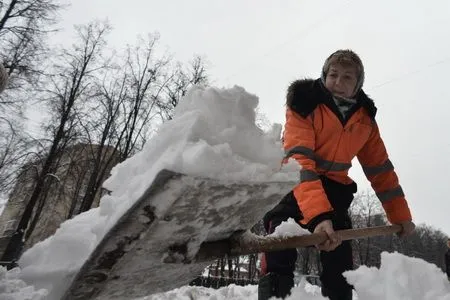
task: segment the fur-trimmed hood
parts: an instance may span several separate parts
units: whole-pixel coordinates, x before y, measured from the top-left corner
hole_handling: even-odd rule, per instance
[[[305,118],[320,104],[324,104],[328,105],[334,102],[331,94],[325,87],[320,79],[300,79],[302,80],[297,80],[291,83],[287,90],[286,103],[287,106]],[[365,109],[371,118],[374,119],[377,111],[373,100],[366,95],[363,90],[360,90],[356,96],[357,104]]]

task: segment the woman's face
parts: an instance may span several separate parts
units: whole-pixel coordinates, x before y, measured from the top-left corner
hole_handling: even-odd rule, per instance
[[[352,98],[354,95],[357,82],[357,71],[356,67],[350,66],[344,66],[340,64],[332,64],[329,69],[326,78],[325,85],[328,90],[335,96],[347,98]]]

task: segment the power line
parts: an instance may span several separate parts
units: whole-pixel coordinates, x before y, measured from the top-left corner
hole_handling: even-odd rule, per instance
[[[409,77],[429,68],[445,63],[449,61],[450,61],[450,57],[443,59],[432,63],[418,69],[410,71],[401,75],[379,84],[375,85],[370,88],[371,90],[375,90],[381,87],[397,81],[403,80],[409,78]]]

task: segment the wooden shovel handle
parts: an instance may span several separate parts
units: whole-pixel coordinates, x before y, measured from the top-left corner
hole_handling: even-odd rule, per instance
[[[245,236],[241,236],[231,250],[231,255],[234,251],[239,252],[243,251],[251,253],[258,252],[267,252],[285,249],[306,247],[319,244],[327,240],[328,238],[325,232],[315,233],[306,235],[287,237],[278,237],[270,238],[272,237],[249,239],[248,241],[242,240]],[[383,226],[342,230],[335,231],[337,234],[341,236],[342,240],[350,240],[390,234],[400,232],[403,228],[399,225],[391,225],[389,226]]]
[[[320,233],[316,233],[298,236],[282,237],[259,236],[251,234],[237,234],[229,239],[211,242],[207,242],[202,244],[196,258],[197,261],[207,260],[215,258],[222,257],[226,255],[231,256],[245,255],[255,253],[276,251],[286,249],[306,247],[319,244],[329,239],[324,231]],[[340,235],[343,240],[350,240],[398,233],[402,231],[402,225],[391,225],[387,226],[379,226],[375,227],[339,230],[335,232]]]

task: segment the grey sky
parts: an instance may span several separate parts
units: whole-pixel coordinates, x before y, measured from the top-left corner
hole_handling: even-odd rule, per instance
[[[62,15],[63,31],[57,35],[54,42],[67,43],[73,35],[72,25],[85,23],[95,18],[101,19],[108,18],[115,29],[110,37],[111,45],[118,48],[135,41],[138,34],[144,35],[149,32],[160,32],[162,44],[180,60],[186,61],[196,54],[205,55],[209,62],[213,85],[221,87],[237,84],[260,97],[260,109],[273,122],[284,123],[284,95],[288,83],[296,78],[318,77],[324,59],[337,48],[351,48],[361,55],[366,71],[365,91],[374,99],[379,109],[378,120],[384,139],[417,223],[425,222],[450,234],[450,175],[450,137],[447,131],[450,126],[449,108],[450,30],[450,0],[423,1],[419,0],[378,1],[362,0],[343,1],[255,0],[158,0],[73,0],[71,6]],[[369,187],[359,166],[355,166],[351,173],[363,191]]]

